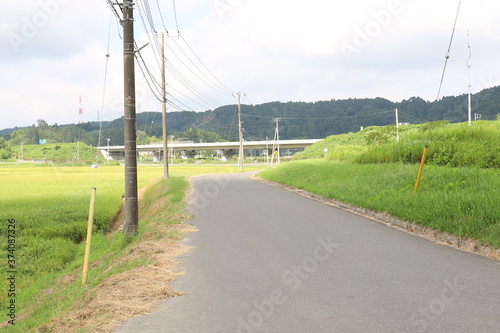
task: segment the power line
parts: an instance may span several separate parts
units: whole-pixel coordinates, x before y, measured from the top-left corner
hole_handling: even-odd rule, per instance
[[[440,95],[443,83],[448,61],[450,57],[450,53],[456,27],[461,5],[462,0],[460,0],[459,3],[452,32],[447,52],[445,56],[445,62],[442,74],[437,96],[436,100],[439,100]]]
[[[207,106],[200,103],[194,99],[190,97],[189,97],[181,92],[175,88],[171,86],[169,88],[185,98],[188,99],[202,107],[209,109]]]
[[[178,68],[171,63],[167,61],[167,67],[170,73],[169,77],[174,78],[176,82],[189,91],[195,97],[189,97],[173,87],[173,83],[169,85],[169,88],[187,100],[207,109],[214,107],[224,106],[224,104],[211,97],[202,87],[208,87],[209,89],[225,95],[231,95],[232,91],[226,86],[210,71],[179,31],[175,0],[173,0],[174,13],[177,31],[182,40],[182,45],[172,38],[173,44],[167,43],[168,48],[176,60],[180,62],[182,68]],[[160,54],[161,44],[157,35],[157,31],[152,9],[148,0],[137,0],[136,3],[140,15],[141,21],[153,53],[154,60],[159,68],[166,58],[162,58]],[[149,67],[151,67],[140,52],[135,52],[135,57],[147,86],[155,98],[160,101],[160,83]],[[119,23],[123,24],[115,6],[119,6],[117,2],[113,0],[105,0],[113,13],[119,19]],[[167,32],[165,21],[161,10],[159,1],[156,0],[156,8],[158,12],[161,23]],[[172,104],[181,109],[193,110],[187,105],[178,101]],[[186,73],[193,76],[195,80],[187,77]],[[120,5],[119,9],[123,12],[124,8]],[[135,45],[137,50],[137,44],[135,40]],[[179,105],[183,105],[182,109]]]
[[[198,88],[195,86],[186,78],[172,65],[168,63],[167,62],[167,67],[171,70],[173,75],[189,90],[200,98],[201,100],[208,101],[208,104],[212,104],[220,106],[222,106],[222,104],[214,100],[204,93]]]
[[[106,1],[106,2],[110,8],[112,13],[115,15],[119,22],[121,22],[121,17],[118,13],[115,7],[116,6],[118,6],[121,10],[121,8],[117,1],[107,0]]]
[[[193,54],[207,71],[212,77],[226,89],[228,93],[232,94],[232,90],[223,84],[207,67],[203,62],[196,54],[194,51],[181,34],[179,34],[179,35],[184,42],[188,47]]]
[[[217,83],[212,80],[207,74],[202,71],[199,67],[186,53],[179,45],[175,40],[176,39],[172,39],[172,40],[182,53],[191,63],[209,82],[207,82],[201,78],[198,74],[196,74],[194,70],[188,67],[182,60],[175,52],[171,47],[167,45],[167,46],[172,52],[181,62],[187,68],[197,77],[204,83],[208,86],[217,91],[223,94],[228,95],[232,95],[231,93],[226,90],[226,91],[217,87]]]
[[[282,117],[279,119],[284,120],[330,120],[337,119],[352,118],[369,117],[375,115],[381,114],[392,113],[395,111],[393,110],[389,110],[391,111],[383,111],[370,114],[361,115],[345,116],[329,117],[321,118],[305,117],[307,118],[293,117]],[[267,116],[248,114],[243,114],[242,112],[242,116],[248,116],[261,118],[270,119],[275,119],[276,117],[271,116]]]
[[[173,0],[173,4],[174,14],[176,26],[178,33],[179,31],[179,29],[177,17],[176,7],[175,0]]]
[[[153,54],[159,68],[161,68],[160,59],[161,59],[160,52],[160,47],[157,39],[153,37],[157,35],[154,25],[153,19],[149,11],[149,15],[148,12],[149,5],[147,9],[145,4],[148,4],[147,0],[142,0],[142,10],[141,7],[141,0],[137,2],[138,6],[137,7],[147,36],[150,44],[153,49]],[[149,29],[147,23],[146,18],[149,23]],[[144,16],[146,16],[145,20]]]
[[[157,95],[161,95],[161,92],[158,90],[155,93],[155,89],[154,91],[153,87],[147,78],[146,74],[142,66],[141,67],[141,62],[137,61],[137,62],[145,80],[148,86],[156,99],[162,102],[162,99]],[[143,62],[147,72],[150,77],[153,81],[153,85],[154,83],[154,79],[152,75],[147,68],[147,67],[139,52],[135,52],[135,57],[138,61],[138,56],[137,56],[139,53],[139,57],[142,61]],[[159,89],[160,88],[156,87],[154,88]]]

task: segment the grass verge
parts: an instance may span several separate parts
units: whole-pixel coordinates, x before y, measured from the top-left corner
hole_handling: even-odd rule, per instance
[[[436,166],[426,166],[418,195],[414,198],[413,189],[418,170],[418,165],[408,165],[396,163],[388,164],[372,164],[336,163],[324,160],[302,160],[283,164],[276,168],[271,168],[259,173],[262,178],[291,186],[367,209],[386,213],[397,218],[461,237],[477,239],[481,244],[500,248],[500,206],[497,201],[500,196],[500,170],[468,167],[453,168]]]

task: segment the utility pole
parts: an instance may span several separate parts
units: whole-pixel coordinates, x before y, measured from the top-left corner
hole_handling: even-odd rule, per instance
[[[471,80],[471,55],[470,38],[470,34],[468,30],[468,58],[467,62],[468,72],[468,125],[470,126],[472,125],[471,106],[471,91],[472,87]]]
[[[266,167],[270,166],[269,165],[269,158],[268,154],[269,156],[268,140],[268,136],[266,136]]]
[[[109,150],[109,145],[111,138],[106,138],[107,142],[107,153],[106,160],[109,164],[110,155]]]
[[[164,51],[164,32],[161,32],[161,41],[162,49],[161,47],[162,67],[162,124],[163,146],[163,164],[164,174],[163,178],[167,180],[169,176],[168,149],[167,125],[166,102],[166,95],[165,64],[166,61]]]
[[[274,156],[275,154],[277,157],[277,165],[280,164],[280,152],[279,133],[279,120],[280,122],[281,118],[275,118],[274,120],[276,124],[274,139],[273,148],[272,147],[273,153],[272,151],[271,165],[273,164]]]
[[[279,166],[280,162],[280,149],[279,132],[279,122],[281,119],[282,118],[277,118],[275,119],[276,123],[276,131],[277,149],[277,163]]]
[[[399,121],[398,110],[396,107],[395,111],[396,121],[396,137],[398,143],[399,141]]]
[[[133,0],[124,0],[122,5],[123,19],[123,41],[124,63],[124,120],[125,166],[125,214],[124,231],[128,236],[132,236],[136,234],[138,230],[138,203],[137,180],[137,159],[136,136],[135,84],[135,70],[134,66],[135,56],[134,37]]]
[[[244,160],[243,139],[243,134],[241,118],[241,103],[240,101],[241,97],[241,93],[239,92],[237,93],[238,101],[238,114],[239,134],[239,152],[238,163],[240,167],[240,171],[244,171]]]

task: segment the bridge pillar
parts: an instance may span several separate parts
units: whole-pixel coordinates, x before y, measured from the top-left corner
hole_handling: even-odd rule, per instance
[[[236,153],[236,151],[232,149],[227,149],[229,150],[223,149],[224,150],[220,150],[222,156],[220,160],[225,162],[229,159],[233,157]]]
[[[161,150],[157,150],[159,151],[153,151],[153,162],[159,162],[163,161],[163,151]]]
[[[119,161],[124,160],[124,152],[122,151],[109,151],[109,154],[107,150],[103,149],[100,150],[103,156],[107,161],[114,160]]]
[[[184,150],[180,153],[184,156],[186,156],[186,158],[189,158],[194,159],[196,155],[196,151],[194,150]]]

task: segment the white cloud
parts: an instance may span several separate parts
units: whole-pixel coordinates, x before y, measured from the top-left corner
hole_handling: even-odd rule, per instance
[[[176,2],[177,16],[181,33],[212,73],[232,90],[245,92],[253,103],[298,100],[311,101],[355,97],[383,97],[396,101],[418,95],[429,100],[435,99],[458,3],[451,0],[437,2],[428,0],[287,1],[283,0],[187,0]],[[101,109],[105,58],[110,11],[105,1],[92,3],[70,0],[27,0],[7,3],[5,14],[0,14],[0,107],[4,115],[1,127],[30,125],[40,118],[52,123],[78,122],[78,95],[84,96],[84,120],[96,120],[96,110]],[[443,88],[443,95],[466,93],[467,30],[471,30],[473,86],[486,89],[500,81],[500,70],[497,63],[500,52],[500,26],[497,21],[500,4],[494,0],[486,0],[478,2],[463,2]],[[112,119],[122,115],[122,47],[117,25],[113,16],[111,46],[104,118]],[[234,103],[234,98],[211,90],[181,64],[168,48],[167,55],[172,64],[212,99],[221,104]],[[160,110],[160,104],[148,90],[138,67],[136,67],[138,103],[141,111]],[[199,101],[203,107],[174,91],[179,91],[197,100],[170,72],[167,77],[171,93],[181,102],[196,110],[215,107],[208,101]],[[171,33],[177,29],[171,1],[159,0],[166,27]],[[138,8],[135,13],[136,21],[136,38],[141,45],[147,42]],[[158,80],[159,70],[152,55],[152,45],[141,51]],[[181,39],[168,40],[170,46],[180,58],[184,57],[178,46],[186,53],[190,52]],[[163,30],[155,0],[149,4],[158,30]],[[13,33],[25,38],[16,51],[12,43]],[[351,45],[356,52],[346,55],[344,45]],[[30,23],[36,28],[30,32]]]

